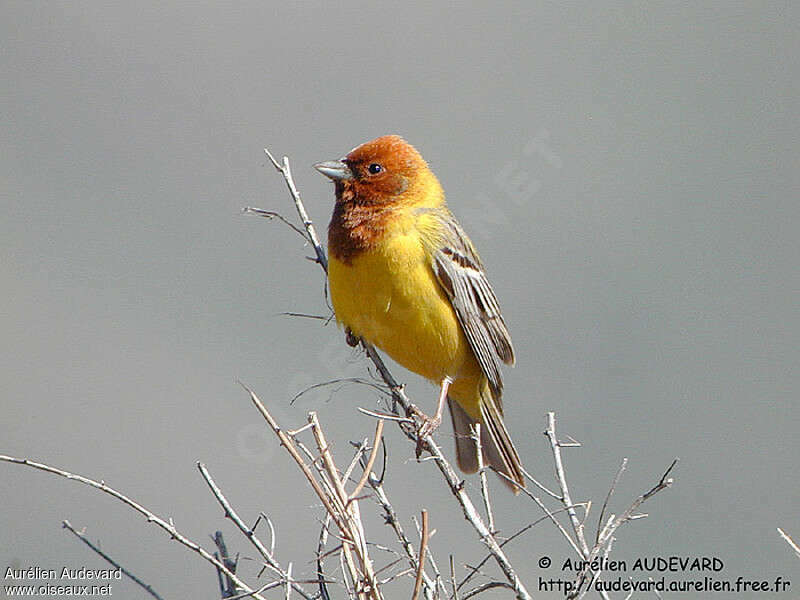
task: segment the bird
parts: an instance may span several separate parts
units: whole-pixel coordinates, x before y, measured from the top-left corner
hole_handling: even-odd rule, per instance
[[[433,432],[441,422],[445,403],[449,406],[456,443],[457,464],[464,473],[476,473],[479,465],[473,426],[479,423],[483,463],[506,476],[503,481],[516,493],[526,485],[520,459],[503,420],[503,364],[514,364],[516,354],[496,296],[477,251],[446,203],[442,186],[419,152],[399,135],[386,135],[359,145],[341,159],[314,164],[314,168],[334,182],[335,203],[328,229],[329,290],[336,321],[345,328],[349,341],[359,338],[385,352],[404,367],[439,385],[438,407],[432,417],[425,416],[419,432],[421,438]]]

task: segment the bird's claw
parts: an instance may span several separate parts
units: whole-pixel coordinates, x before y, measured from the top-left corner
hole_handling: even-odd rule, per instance
[[[442,420],[441,416],[426,417],[421,424],[418,433],[419,437],[423,438],[433,434],[436,429],[441,425]]]
[[[415,416],[419,418],[424,421],[428,419],[427,415],[413,403],[409,403],[406,410],[406,416],[410,417]]]
[[[422,452],[427,445],[425,440],[428,436],[432,435],[441,424],[442,420],[441,415],[436,415],[433,417],[429,417],[415,406],[411,404],[410,408],[412,412],[418,416],[421,420],[420,426],[417,430],[416,458],[419,458]]]
[[[355,335],[353,333],[350,328],[346,328],[345,333],[346,339],[346,343],[351,347],[356,347],[359,343],[359,338]]]

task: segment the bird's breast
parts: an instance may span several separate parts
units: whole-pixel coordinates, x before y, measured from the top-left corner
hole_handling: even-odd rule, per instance
[[[403,366],[427,378],[439,382],[446,374],[456,379],[467,364],[474,361],[451,304],[436,280],[419,231],[412,227],[392,232],[367,251],[361,252],[345,261],[331,255],[329,270],[330,294],[337,321],[350,328],[353,333],[382,349]]]

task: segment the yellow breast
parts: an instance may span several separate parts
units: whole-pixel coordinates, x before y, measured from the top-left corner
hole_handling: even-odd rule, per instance
[[[350,328],[352,332],[383,350],[404,367],[438,383],[446,376],[457,378],[467,368],[474,368],[475,360],[449,301],[436,280],[419,231],[416,227],[412,226],[389,233],[377,247],[354,256],[349,264],[330,257],[329,276],[331,298],[337,321]]]

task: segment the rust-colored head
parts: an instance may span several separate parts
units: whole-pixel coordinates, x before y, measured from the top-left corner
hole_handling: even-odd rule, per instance
[[[337,200],[364,206],[373,206],[400,203],[416,204],[433,195],[437,201],[441,200],[441,188],[422,157],[415,148],[398,135],[386,135],[365,143],[355,148],[342,159],[338,161],[328,161],[314,165],[317,170],[335,182]]]
[[[397,208],[433,208],[444,204],[444,194],[438,181],[416,149],[398,135],[387,135],[358,146],[340,160],[320,163],[314,165],[317,170],[334,181],[336,192],[336,203],[329,227],[328,244],[330,255],[349,264],[357,255],[378,245],[397,217]]]

